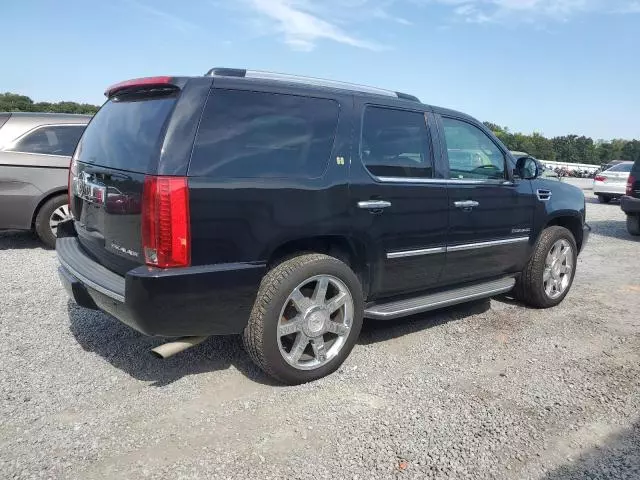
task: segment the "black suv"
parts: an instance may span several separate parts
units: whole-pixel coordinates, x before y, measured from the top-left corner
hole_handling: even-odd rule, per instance
[[[621,209],[625,212],[627,229],[630,234],[636,236],[640,235],[640,159],[637,159],[633,165],[627,181],[626,190],[626,195],[621,198]]]
[[[73,218],[58,229],[57,249],[63,283],[78,305],[104,311],[146,335],[183,338],[154,349],[163,358],[199,342],[209,335],[242,334],[248,353],[261,368],[281,381],[292,384],[310,381],[331,373],[346,359],[358,337],[364,317],[387,320],[511,291],[526,304],[541,308],[558,305],[570,290],[578,256],[587,239],[584,196],[577,187],[539,177],[535,160],[525,157],[516,162],[507,149],[483,124],[463,113],[425,105],[412,95],[350,84],[238,69],[213,69],[202,77],[152,77],[123,82],[106,90],[108,100],[87,127],[71,162],[69,186]]]

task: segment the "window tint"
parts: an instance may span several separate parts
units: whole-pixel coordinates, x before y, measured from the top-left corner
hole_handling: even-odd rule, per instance
[[[505,159],[503,154],[494,142],[482,130],[471,124],[451,118],[442,117],[450,168],[450,178],[455,179],[505,179]]]
[[[250,178],[261,177],[316,178],[322,176],[329,160],[336,132],[339,108],[338,103],[332,100],[289,95],[230,90],[215,90],[207,103],[200,126],[189,170],[191,176],[212,176],[218,178]]]
[[[622,163],[614,166],[607,170],[607,171],[616,172],[628,173],[632,171],[631,170],[633,165],[632,163]]]
[[[75,149],[79,139],[85,129],[85,125],[58,125],[56,126],[45,126],[39,127],[28,133],[18,140],[14,146],[7,150],[21,152],[67,156],[71,156]]]
[[[378,107],[367,107],[364,117],[361,147],[362,160],[366,167],[373,175],[392,177],[425,177],[429,178],[433,176],[433,170],[429,146],[429,141],[424,114]]]
[[[152,171],[158,156],[163,133],[163,128],[176,102],[175,97],[162,97],[119,99],[112,99],[101,108],[87,128],[78,148],[78,159],[82,162],[123,170],[144,173],[148,173]]]

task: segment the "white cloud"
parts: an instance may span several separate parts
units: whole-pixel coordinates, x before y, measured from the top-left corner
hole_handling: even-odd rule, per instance
[[[197,31],[201,31],[201,28],[195,24],[171,13],[161,10],[156,7],[134,0],[124,0],[127,4],[150,16],[154,17],[162,22],[169,27],[184,33]]]
[[[453,6],[454,16],[467,22],[480,23],[521,20],[522,21],[530,21],[536,19],[546,19],[558,21],[566,21],[575,15],[587,13],[631,13],[640,12],[640,0],[416,0]]]
[[[415,22],[408,12],[419,11],[420,15],[429,14],[429,9],[437,5],[446,9],[455,20],[467,23],[489,24],[496,23],[535,23],[540,26],[549,21],[564,22],[579,14],[594,13],[640,13],[640,0],[240,0],[236,5],[246,12],[247,6],[252,14],[251,19],[254,30],[262,33],[277,34],[290,48],[301,51],[312,51],[321,41],[330,41],[354,47],[376,51],[390,48],[370,38],[365,38],[356,32],[357,27],[366,28],[372,37],[386,30],[377,26],[382,22],[391,23],[407,28],[413,28]]]
[[[313,50],[319,40],[329,40],[355,47],[373,50],[383,50],[382,46],[374,42],[365,40],[347,32],[336,23],[322,17],[314,12],[314,6],[310,2],[295,0],[250,0],[250,4],[256,12],[268,18],[273,22],[274,28],[284,36],[285,43],[295,50],[308,51]]]

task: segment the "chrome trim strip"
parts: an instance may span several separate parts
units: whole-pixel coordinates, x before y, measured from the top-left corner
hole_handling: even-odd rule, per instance
[[[443,253],[450,252],[464,251],[499,246],[508,245],[518,243],[524,243],[529,241],[529,237],[523,237],[517,237],[491,241],[479,242],[467,244],[419,249],[389,252],[385,255],[387,259],[392,259]]]
[[[481,242],[466,244],[459,245],[447,246],[447,252],[453,252],[470,250],[498,246],[520,243],[528,242],[530,237],[526,237],[518,237],[498,240]]]
[[[387,259],[403,258],[417,256],[435,254],[446,253],[446,247],[435,247],[433,248],[429,248],[413,250],[392,252],[387,253]]]
[[[125,297],[117,293],[107,289],[99,285],[78,272],[74,269],[66,262],[62,258],[58,257],[59,261],[64,268],[68,270],[68,272],[79,280],[84,284],[89,287],[107,296],[108,297],[120,302],[123,303],[125,302]]]
[[[466,185],[464,184],[475,185],[479,184],[486,185],[495,185],[514,186],[513,182],[506,180],[476,179],[448,179],[430,178],[408,177],[383,177],[373,176],[379,181],[393,183],[411,183],[434,184],[447,184]]]

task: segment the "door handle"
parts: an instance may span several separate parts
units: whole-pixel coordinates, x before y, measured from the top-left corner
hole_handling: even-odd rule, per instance
[[[379,210],[391,207],[391,202],[382,200],[371,200],[367,201],[358,201],[358,208],[372,210]]]
[[[471,200],[468,200],[464,201],[455,201],[454,204],[455,207],[465,209],[471,209],[475,207],[479,206],[479,202]]]

